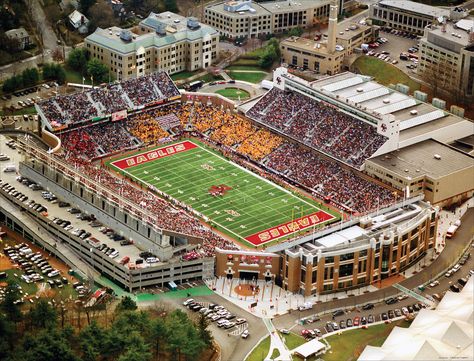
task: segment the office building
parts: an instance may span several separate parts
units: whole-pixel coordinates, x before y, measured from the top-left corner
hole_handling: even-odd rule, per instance
[[[211,27],[200,23],[195,18],[188,18],[169,12],[157,14],[152,13],[137,26],[129,30],[113,27],[106,29],[97,28],[95,32],[85,39],[85,46],[92,58],[98,59],[108,67],[117,79],[123,80],[140,76],[162,70],[171,74],[183,71],[192,71],[208,68],[218,56],[219,33]]]
[[[420,55],[419,64],[417,72],[421,77],[425,77],[431,86],[447,91],[450,95],[454,96],[459,100],[470,101],[474,100],[474,18],[470,17],[456,21],[446,20],[442,24],[438,25],[433,24],[425,29],[424,34],[420,41]]]
[[[434,22],[441,17],[449,17],[451,11],[446,9],[423,4],[406,0],[380,0],[379,2],[371,5],[369,11],[369,15],[375,24],[390,27],[395,29],[417,34],[422,34],[425,27]]]
[[[306,28],[317,24],[326,22],[329,15],[330,0],[310,0],[288,1],[273,1],[256,3],[251,0],[239,1],[241,0],[232,0],[211,5],[206,7],[204,16],[205,22],[219,31],[220,35],[230,38],[244,38],[242,37],[254,38],[266,35],[284,32],[296,27]]]

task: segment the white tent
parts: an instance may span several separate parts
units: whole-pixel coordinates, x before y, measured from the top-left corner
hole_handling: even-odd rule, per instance
[[[472,359],[473,355],[473,349],[474,331],[472,326],[474,311],[474,277],[469,279],[467,284],[460,293],[447,292],[435,310],[422,309],[408,328],[395,327],[385,341],[381,347],[367,346],[359,357],[358,361],[395,360],[432,360],[461,359],[465,358]]]
[[[294,349],[292,352],[298,354],[304,358],[307,358],[317,353],[325,348],[325,344],[322,343],[315,339],[312,340]]]

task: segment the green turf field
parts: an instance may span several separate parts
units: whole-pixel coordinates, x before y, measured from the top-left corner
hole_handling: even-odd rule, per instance
[[[301,222],[317,212],[319,221],[315,221],[317,226],[338,220],[338,214],[323,207],[312,199],[300,197],[231,162],[196,140],[192,140],[190,144],[195,147],[181,152],[177,152],[160,158],[149,160],[140,164],[124,165],[124,162],[132,158],[138,159],[139,154],[151,154],[150,150],[108,161],[109,166],[143,183],[154,186],[159,190],[188,205],[209,219],[211,224],[238,241],[258,245],[268,242],[288,238],[297,231],[287,229],[286,235],[280,227],[280,233],[275,230],[264,237],[259,235],[263,232],[301,218]],[[209,191],[210,187],[223,185],[232,188],[220,196],[210,196]],[[309,230],[308,223],[301,223],[302,228]],[[175,145],[182,144],[176,141]]]

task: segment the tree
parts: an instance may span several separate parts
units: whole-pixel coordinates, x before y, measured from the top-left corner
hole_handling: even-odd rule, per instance
[[[108,75],[109,71],[106,65],[102,64],[98,59],[91,59],[87,64],[87,71],[89,75],[93,78],[93,82],[98,83],[100,83],[107,82],[108,78]]]
[[[291,36],[296,36],[298,37],[302,35],[303,33],[303,29],[300,27],[295,27],[297,28],[293,28],[289,31],[288,35]]]
[[[166,10],[166,9],[164,6],[163,0],[144,0],[143,5],[142,7],[146,14],[152,11],[157,12],[162,12]]]
[[[89,10],[96,2],[96,0],[80,0],[79,3],[81,11],[84,15],[89,15]]]
[[[23,86],[25,87],[29,87],[37,84],[39,80],[39,73],[37,69],[35,68],[28,68],[30,69],[25,69],[22,73],[21,77],[22,75]]]
[[[165,321],[163,318],[160,317],[153,320],[152,325],[151,332],[151,336],[154,341],[155,353],[157,356],[160,352],[167,334],[167,329]]]
[[[12,92],[23,87],[23,79],[21,75],[14,75],[11,77],[6,79],[3,84],[2,89],[3,91],[7,93]]]
[[[22,346],[23,351],[20,359],[24,361],[80,361],[74,354],[71,346],[60,332],[55,329],[50,329],[48,330],[43,330],[37,333],[28,335],[24,337]]]
[[[22,314],[19,306],[16,302],[20,297],[18,286],[14,281],[7,281],[7,286],[5,290],[5,295],[3,300],[0,305],[1,309],[4,313],[7,320],[15,323],[20,321],[22,318]]]
[[[86,49],[82,48],[77,48],[75,49],[74,49],[69,53],[67,61],[67,65],[72,69],[77,71],[84,75],[85,75],[87,69],[88,53]]]
[[[178,13],[179,11],[176,1],[177,0],[164,0],[164,5],[167,11],[172,11],[170,12]]]
[[[115,19],[113,11],[110,5],[105,2],[100,2],[95,4],[90,8],[89,12],[89,16],[91,23],[89,26],[89,30],[93,32],[96,27],[107,28],[115,24]]]
[[[121,300],[121,301],[117,307],[117,311],[133,311],[137,309],[137,305],[135,301],[130,298],[132,297],[126,296]]]
[[[40,299],[30,310],[28,314],[29,319],[33,328],[51,328],[56,326],[57,314],[55,309],[51,306],[48,303],[45,299]]]
[[[208,330],[209,322],[205,315],[201,313],[198,322],[198,327],[199,335],[202,341],[208,346],[210,346],[212,342],[213,338],[212,333]]]
[[[118,361],[149,361],[153,355],[149,351],[149,346],[145,343],[143,338],[138,331],[134,331],[126,337],[126,343],[125,352],[119,357]]]
[[[59,84],[63,84],[65,82],[66,78],[66,73],[64,69],[61,65],[52,63],[48,63],[43,65],[43,79],[48,80],[56,80]]]
[[[259,62],[259,66],[263,68],[270,68],[273,64],[273,63],[277,58],[278,56],[275,49],[272,47],[266,47],[266,48],[262,56],[260,57]]]

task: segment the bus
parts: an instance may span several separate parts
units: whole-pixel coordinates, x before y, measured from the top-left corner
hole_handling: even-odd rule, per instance
[[[201,80],[192,82],[188,85],[186,90],[191,91],[195,91],[201,88],[203,85],[204,84],[203,81],[199,81]]]
[[[458,220],[454,222],[454,224],[449,227],[447,231],[446,236],[448,238],[452,238],[456,232],[459,227],[462,221]]]

